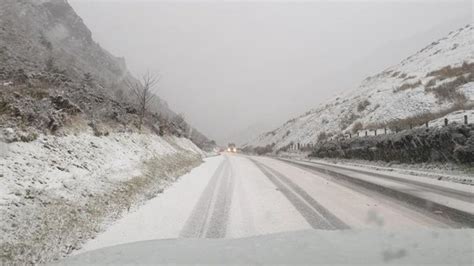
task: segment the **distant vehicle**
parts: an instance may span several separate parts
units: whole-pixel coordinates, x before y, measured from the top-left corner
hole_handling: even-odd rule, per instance
[[[236,153],[237,151],[236,145],[233,143],[229,143],[228,146],[227,151],[230,152]]]

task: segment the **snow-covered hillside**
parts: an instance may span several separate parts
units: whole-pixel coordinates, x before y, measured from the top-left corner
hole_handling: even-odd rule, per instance
[[[45,72],[57,74],[65,74],[68,80],[81,81],[87,75],[98,91],[120,102],[133,103],[135,98],[124,81],[134,79],[127,68],[124,58],[114,56],[94,41],[92,33],[75,11],[66,0],[0,0],[0,86],[4,83],[9,84],[12,80],[11,72],[19,72],[30,77],[36,74]],[[149,107],[150,111],[159,114],[168,119],[174,118],[177,114],[169,108],[167,103],[159,97],[155,97]],[[198,131],[194,129],[190,138],[201,147],[206,146],[210,149],[213,145],[209,139]]]
[[[374,76],[366,78],[357,89],[339,96],[299,117],[290,120],[280,127],[270,132],[265,133],[248,143],[245,147],[264,147],[270,145],[275,151],[292,143],[315,143],[322,132],[326,135],[334,135],[358,129],[376,127],[400,119],[405,119],[419,115],[433,114],[433,118],[447,113],[467,109],[472,109],[474,98],[474,52],[473,25],[466,26],[450,33],[445,37],[432,43],[423,49],[399,63]]]

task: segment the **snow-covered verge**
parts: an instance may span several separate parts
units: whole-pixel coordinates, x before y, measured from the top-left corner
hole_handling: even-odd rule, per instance
[[[84,132],[60,137],[49,135],[41,135],[35,141],[29,142],[0,143],[0,264],[19,263],[19,264],[44,263],[61,257],[80,247],[82,243],[93,237],[102,230],[107,221],[117,219],[127,209],[154,197],[177,178],[202,162],[203,152],[190,141],[184,138],[172,137],[162,137],[152,134],[126,133],[112,133],[107,136],[97,137]]]
[[[285,149],[292,144],[311,144],[327,137],[370,129],[385,127],[398,123],[403,129],[436,119],[460,110],[472,110],[474,105],[474,54],[472,50],[474,43],[473,34],[474,28],[472,24],[450,33],[445,37],[430,44],[423,49],[394,66],[390,67],[376,75],[366,78],[356,89],[340,95],[298,117],[291,119],[275,130],[262,134],[244,146],[249,147],[268,147],[275,151]],[[452,117],[451,121],[462,123],[463,117]],[[470,120],[474,119],[471,115]]]
[[[121,218],[115,221],[103,232],[83,245],[80,249],[70,255],[82,253],[100,248],[133,242],[160,239],[172,239],[180,237],[180,233],[185,226],[189,217],[200,198],[213,174],[224,160],[224,156],[215,156],[213,157],[204,159],[204,163],[183,176],[161,194],[135,209],[122,216]]]
[[[355,167],[367,171],[381,172],[387,174],[392,173],[396,173],[413,176],[417,176],[463,184],[474,185],[474,168],[463,165],[448,162],[446,163],[405,163],[395,162],[373,161],[354,159],[332,158],[315,158],[309,157],[309,152],[281,152],[276,156],[279,158],[289,159],[310,162]]]

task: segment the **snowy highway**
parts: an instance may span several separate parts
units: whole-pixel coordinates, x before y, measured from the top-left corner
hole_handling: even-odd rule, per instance
[[[183,238],[236,238],[307,229],[333,230],[348,229],[381,228],[391,230],[426,228],[450,228],[473,227],[472,189],[468,186],[425,178],[375,174],[367,171],[308,162],[286,160],[227,153],[220,156],[207,158],[203,164],[181,178],[157,197],[151,200],[136,210],[132,210],[96,238],[88,242],[80,252],[123,243],[156,239]]]

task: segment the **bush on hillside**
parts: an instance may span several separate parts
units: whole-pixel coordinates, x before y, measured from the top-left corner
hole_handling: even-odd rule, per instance
[[[360,112],[364,111],[370,104],[370,102],[366,99],[360,102],[359,103],[357,107],[357,111]]]

